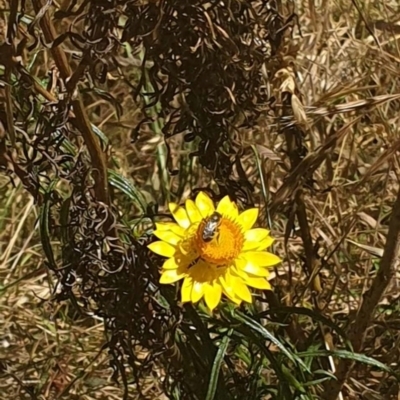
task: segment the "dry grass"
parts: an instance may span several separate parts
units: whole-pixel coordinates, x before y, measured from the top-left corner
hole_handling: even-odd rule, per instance
[[[270,202],[260,222],[267,225],[271,217],[271,228],[277,240],[275,251],[285,259],[273,282],[285,305],[309,307],[331,318],[345,328],[353,322],[363,295],[375,278],[385,242],[392,205],[399,187],[400,168],[397,153],[400,148],[400,80],[399,76],[400,50],[397,1],[359,1],[363,17],[349,0],[322,0],[318,2],[298,1],[296,10],[302,31],[295,30],[293,44],[298,47],[294,60],[297,121],[286,119],[287,124],[301,123],[307,153],[295,166],[286,153],[286,137],[277,135],[279,121],[268,117],[244,137],[245,152],[243,158],[247,174],[256,188],[255,197],[260,205]],[[0,399],[118,399],[122,398],[123,388],[111,380],[107,350],[102,348],[106,341],[102,321],[90,315],[77,315],[70,303],[56,305],[51,302],[52,293],[57,289],[45,267],[36,224],[36,207],[21,186],[13,187],[4,179],[1,187],[0,219]],[[131,128],[140,116],[127,93],[129,88],[116,84],[114,94],[120,100],[125,113],[119,122],[108,104],[87,104],[93,122],[106,132],[111,142],[111,151],[124,175],[132,178],[150,200],[158,199],[163,186],[159,153],[164,151],[160,138],[150,128],[131,145]],[[399,273],[395,275],[378,307],[367,332],[363,353],[380,361],[399,372]],[[400,399],[399,385],[394,378],[376,369],[357,364],[343,390],[344,399]],[[182,186],[180,196],[188,196],[191,188],[208,183],[209,175],[199,170],[197,163],[187,164],[189,147],[183,147],[181,139],[174,139],[171,143],[173,164],[187,166],[189,177],[184,186],[177,177],[171,178],[171,186],[176,189]],[[294,217],[300,203],[305,207],[312,247],[312,271],[306,269],[308,258],[298,221]],[[160,371],[154,371],[144,383],[144,394],[150,399],[163,399],[159,385]],[[334,348],[343,345],[339,341],[331,343],[329,333],[324,330],[325,340]],[[302,203],[297,202],[295,190],[302,182]],[[252,146],[261,161],[261,175]],[[285,75],[274,80],[281,83],[291,77]],[[140,398],[132,386],[130,398]]]

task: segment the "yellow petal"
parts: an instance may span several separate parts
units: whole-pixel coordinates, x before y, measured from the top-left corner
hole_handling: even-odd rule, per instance
[[[270,284],[265,278],[259,277],[247,277],[245,281],[245,282],[247,285],[257,289],[265,290],[269,290],[271,289],[271,285]]]
[[[220,285],[214,282],[212,285],[208,284],[205,285],[205,293],[204,295],[206,304],[211,311],[215,310],[214,309],[219,303],[221,299],[222,289]]]
[[[175,247],[170,244],[167,243],[162,241],[157,241],[148,245],[148,248],[155,253],[162,256],[167,257],[172,257],[175,253]]]
[[[188,199],[185,204],[186,206],[186,211],[189,218],[192,224],[198,222],[202,219],[202,217],[196,205],[192,200]]]
[[[242,271],[244,270],[237,267],[236,268],[234,267],[230,267],[233,269],[231,270],[235,272],[235,274],[244,279],[246,279],[248,275],[245,271]]]
[[[238,209],[235,203],[230,200],[229,196],[225,196],[219,203],[217,207],[217,212],[228,217],[232,217],[230,218],[235,219],[238,217]]]
[[[242,278],[238,276],[231,274],[232,268],[225,273],[224,279],[220,279],[224,290],[228,295],[251,303],[252,300],[250,291],[244,283]]]
[[[267,229],[261,228],[255,228],[253,229],[247,230],[244,234],[246,240],[250,241],[259,242],[263,240],[269,236],[269,232]]]
[[[174,257],[170,257],[172,258],[168,258],[163,264],[162,268],[166,270],[178,269],[179,266],[178,266]]]
[[[173,223],[175,226],[175,223],[171,222],[157,222],[155,223],[156,227],[156,230],[170,230],[170,228],[169,228]]]
[[[243,251],[257,250],[259,251],[271,246],[274,241],[273,237],[268,237],[263,240],[259,241],[245,241],[244,245],[243,246]]]
[[[261,251],[264,250],[269,247],[274,243],[275,239],[274,239],[271,237],[267,237],[267,238],[259,242],[259,244],[257,248],[257,250]]]
[[[223,276],[219,278],[219,283],[220,283],[224,294],[233,302],[238,305],[240,305],[242,301],[241,299],[237,297],[233,290],[233,288],[229,285],[227,283]]]
[[[266,229],[260,228],[251,229],[245,232],[244,235],[246,241],[244,242],[243,249],[244,251],[249,250],[263,250],[271,245],[275,240],[269,235],[269,231]]]
[[[252,228],[252,227],[255,223],[258,217],[259,212],[257,208],[254,208],[246,210],[244,212],[239,215],[237,220],[242,227],[244,231],[246,231]]]
[[[204,294],[204,284],[200,282],[196,281],[194,281],[192,285],[191,297],[191,301],[194,303],[198,302],[203,296]]]
[[[182,237],[184,236],[185,230],[175,222],[158,222],[160,223],[155,223],[157,232],[158,231],[170,231]]]
[[[183,256],[187,256],[193,253],[193,247],[191,242],[186,240],[183,240],[179,243],[178,248],[179,250]]]
[[[182,303],[189,302],[191,301],[191,294],[193,281],[192,280],[190,277],[186,277],[183,282],[181,290],[181,299]]]
[[[252,301],[252,298],[251,293],[248,288],[240,277],[232,277],[232,281],[231,279],[232,284],[232,288],[236,296],[245,301],[249,303],[253,302]]]
[[[182,239],[183,238],[179,236],[171,231],[163,230],[155,230],[153,233],[157,238],[163,241],[173,245],[177,245]]]
[[[184,208],[175,203],[169,203],[169,209],[177,223],[183,228],[187,229],[190,225],[190,221]]]
[[[162,284],[168,284],[176,282],[183,278],[187,274],[183,273],[178,273],[178,270],[176,269],[172,269],[174,270],[163,270],[161,274],[160,281],[158,281]]]
[[[205,218],[211,215],[215,210],[214,205],[212,201],[208,195],[204,192],[200,191],[202,192],[199,192],[197,196],[196,195],[195,203],[201,214],[203,218]]]
[[[281,259],[277,256],[271,253],[262,251],[249,251],[241,254],[241,256],[251,263],[257,265],[261,267],[267,267],[275,265],[281,262]]]
[[[235,293],[231,294],[228,294],[228,293],[224,291],[224,293],[229,300],[230,300],[237,305],[240,305],[242,302],[243,301],[234,294]]]
[[[243,255],[239,255],[239,257],[235,260],[235,264],[237,268],[242,269],[243,269],[248,262],[244,257],[241,256]]]
[[[248,261],[243,263],[242,263],[239,258],[235,263],[236,266],[239,271],[241,270],[247,273],[249,273],[258,276],[265,277],[269,275],[269,273],[268,269],[264,268],[263,268]],[[243,276],[242,274],[239,275]]]

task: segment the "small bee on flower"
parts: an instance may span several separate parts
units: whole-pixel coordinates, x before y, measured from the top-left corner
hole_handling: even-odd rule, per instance
[[[269,231],[263,228],[252,228],[258,217],[258,208],[253,208],[239,213],[237,206],[228,196],[224,197],[215,208],[214,204],[206,193],[200,192],[194,201],[187,200],[184,208],[175,203],[170,203],[169,208],[176,222],[164,222],[156,223],[154,234],[160,240],[152,243],[147,247],[153,252],[167,258],[162,267],[160,283],[165,284],[171,284],[183,279],[181,290],[181,302],[188,302],[197,303],[203,296],[209,309],[213,310],[219,303],[223,294],[234,303],[239,304],[243,301],[251,303],[252,299],[249,287],[266,290],[271,288],[267,279],[269,275],[269,268],[281,262],[280,258],[264,250],[273,244],[274,239],[269,235]]]
[[[211,216],[206,219],[203,227],[202,234],[203,241],[208,242],[212,240],[213,240],[217,233],[219,225],[220,225],[222,217],[219,213],[215,211]]]

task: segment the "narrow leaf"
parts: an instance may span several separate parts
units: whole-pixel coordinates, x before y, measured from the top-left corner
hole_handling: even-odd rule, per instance
[[[219,375],[223,359],[226,353],[227,349],[233,330],[231,328],[227,335],[223,337],[215,358],[212,369],[207,393],[206,400],[213,400],[216,392]]]
[[[261,335],[265,339],[270,341],[278,347],[286,357],[287,357],[292,361],[302,366],[305,370],[309,372],[309,369],[300,358],[288,350],[286,346],[283,344],[265,328],[259,323],[240,312],[236,311],[234,314],[235,319],[243,323],[247,326],[253,331]]]
[[[147,208],[146,201],[142,193],[126,178],[114,171],[110,169],[108,170],[109,180],[110,184],[119,190],[135,203],[136,206],[145,214]]]

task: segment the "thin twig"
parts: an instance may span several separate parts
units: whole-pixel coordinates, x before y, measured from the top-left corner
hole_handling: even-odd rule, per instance
[[[13,108],[11,88],[11,61],[13,54],[13,28],[11,28],[7,22],[7,19],[1,16],[0,23],[0,45],[5,69],[4,78],[6,83],[4,91],[5,95],[5,102],[7,126],[7,130],[12,147],[15,147],[15,138],[16,136],[13,118],[14,114]],[[10,3],[10,22],[13,23],[16,17],[17,12],[18,2]]]
[[[314,274],[315,264],[315,253],[309,226],[306,209],[303,198],[301,187],[298,187],[296,193],[295,200],[296,214],[299,225],[304,247],[306,262],[305,264],[308,274],[313,277],[312,281],[313,289],[316,293],[320,293],[322,289],[321,288],[320,279],[318,274]],[[292,171],[293,171],[299,166],[302,161],[300,156],[301,150],[298,143],[301,142],[302,133],[297,126],[283,129]],[[284,101],[283,112],[289,114],[291,113],[290,97],[288,96]]]
[[[15,147],[15,137],[16,137],[13,118],[14,113],[13,108],[11,90],[11,72],[9,66],[6,66],[5,78],[6,82],[5,89],[5,103],[6,109],[7,129],[12,147]]]

